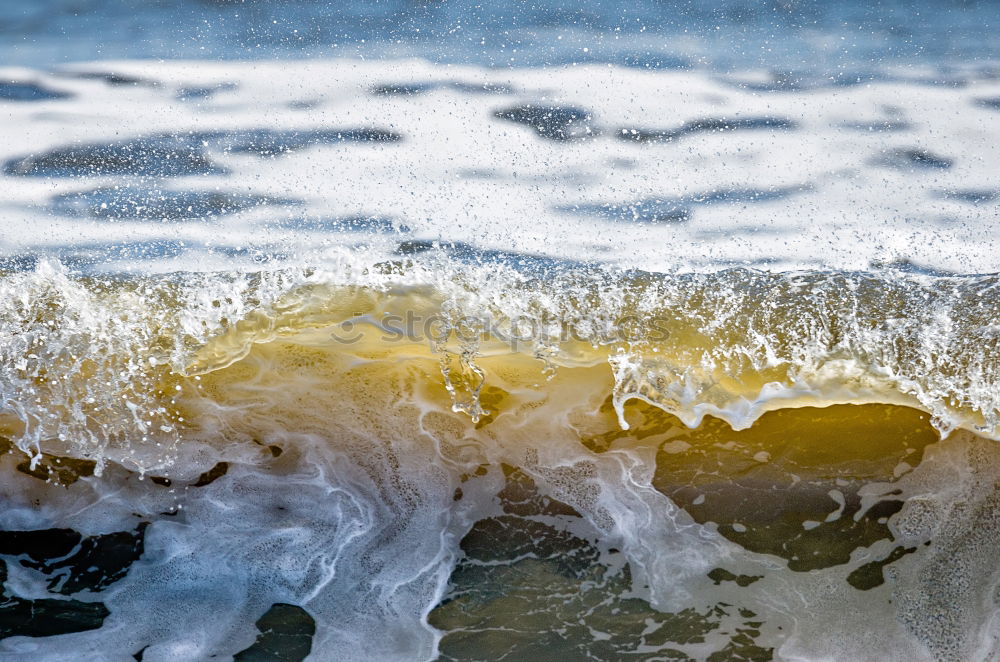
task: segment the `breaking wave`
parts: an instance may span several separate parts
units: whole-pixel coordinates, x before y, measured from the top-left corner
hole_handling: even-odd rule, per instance
[[[72,610],[75,626],[46,639],[13,636],[0,642],[2,655],[139,655],[144,659],[201,659],[271,646],[272,621],[284,623],[285,645],[320,659],[471,659],[480,655],[663,659],[846,659],[972,659],[995,651],[996,569],[1000,418],[999,277],[846,272],[657,274],[562,262],[462,260],[431,250],[412,257],[366,262],[348,255],[327,269],[82,278],[51,262],[0,277],[0,441],[7,446],[0,553],[9,555],[7,588],[35,609]],[[11,531],[69,531],[70,560],[48,559]],[[84,549],[123,545],[95,580]],[[519,618],[509,604],[531,604],[536,615]],[[72,600],[45,597],[61,585]]]

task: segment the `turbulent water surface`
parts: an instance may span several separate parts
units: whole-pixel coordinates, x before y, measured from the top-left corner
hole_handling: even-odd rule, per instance
[[[998,267],[1000,69],[991,3],[689,5],[398,3],[149,2],[141,8],[48,0],[0,7],[0,525],[0,660],[170,660],[996,660],[1000,647],[1000,282]]]

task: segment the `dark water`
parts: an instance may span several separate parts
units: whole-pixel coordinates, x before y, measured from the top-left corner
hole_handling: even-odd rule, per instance
[[[48,0],[0,2],[0,63],[42,65],[84,60],[130,58],[239,59],[356,56],[364,57],[415,56],[437,61],[500,66],[539,66],[574,62],[603,61],[648,68],[714,67],[723,69],[760,66],[853,73],[895,61],[944,63],[995,58],[1000,50],[1000,33],[996,29],[1000,8],[995,2],[969,0],[848,2],[710,0],[706,2],[663,0],[563,2],[559,0],[481,2],[472,0],[422,2],[387,0],[335,3],[322,0]]]

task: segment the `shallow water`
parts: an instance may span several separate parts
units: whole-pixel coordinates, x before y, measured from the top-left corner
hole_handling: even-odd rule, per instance
[[[75,650],[100,658],[142,654],[144,659],[202,659],[235,654],[260,642],[324,659],[502,658],[799,659],[838,655],[971,660],[993,650],[990,601],[996,588],[997,366],[992,340],[996,278],[842,273],[785,275],[746,271],[672,277],[569,267],[470,266],[434,252],[345,270],[79,278],[52,264],[3,277],[5,443],[4,531],[64,531],[65,546],[16,537],[7,549],[8,594],[64,611],[9,627],[5,654],[57,660]],[[273,605],[285,605],[291,638],[268,644],[256,620]],[[102,607],[84,618],[77,603],[45,603],[55,591]],[[110,567],[96,574],[86,559],[97,553]],[[72,634],[33,639],[36,627]]]
[[[1000,653],[1000,398],[997,139],[1000,86],[996,7],[989,2],[855,3],[362,3],[160,0],[136,6],[110,0],[37,0],[0,6],[0,531],[0,660],[908,660],[994,660]]]

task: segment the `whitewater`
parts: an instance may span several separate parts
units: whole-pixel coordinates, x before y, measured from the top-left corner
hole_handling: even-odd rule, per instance
[[[126,59],[0,69],[0,450],[0,660],[992,660],[1000,653],[1000,278],[997,274],[1000,68],[983,60],[943,66],[889,63],[874,73],[789,76],[763,68],[644,67],[594,61],[512,69],[418,58],[335,57],[291,60]]]

